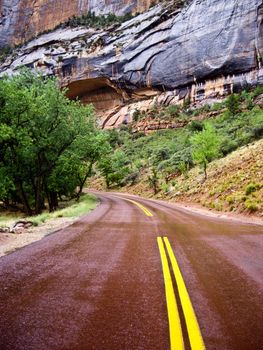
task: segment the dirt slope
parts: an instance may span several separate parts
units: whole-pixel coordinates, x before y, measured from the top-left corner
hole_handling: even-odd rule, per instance
[[[222,159],[212,162],[208,167],[208,178],[204,183],[204,177],[201,169],[198,167],[192,168],[186,176],[180,176],[176,177],[166,184],[159,180],[160,191],[155,197],[152,190],[153,189],[149,188],[148,173],[144,173],[141,178],[140,182],[133,186],[128,186],[117,190],[152,198],[159,198],[175,202],[183,202],[198,203],[205,207],[219,211],[241,213],[263,217],[263,139],[241,148]],[[98,179],[95,181],[91,181],[91,185],[99,189],[103,188],[102,181]]]

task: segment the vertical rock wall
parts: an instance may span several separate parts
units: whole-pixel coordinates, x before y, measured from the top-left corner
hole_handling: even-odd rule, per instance
[[[73,15],[79,15],[90,10],[97,15],[102,14],[107,14],[111,12],[120,15],[131,12],[143,11],[149,8],[150,4],[150,0],[64,0],[0,0],[0,48],[8,45],[17,44],[31,38],[39,33],[53,28]]]

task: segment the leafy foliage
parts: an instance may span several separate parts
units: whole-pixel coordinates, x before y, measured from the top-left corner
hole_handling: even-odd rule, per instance
[[[186,116],[189,120],[190,116],[197,115],[211,111],[218,111],[218,115],[209,119],[209,123],[197,120],[193,120],[186,126],[178,129],[170,130],[160,130],[147,135],[140,133],[135,134],[131,133],[127,127],[120,130],[113,130],[109,132],[109,138],[111,146],[114,150],[120,150],[130,159],[130,169],[138,168],[139,172],[139,176],[145,171],[150,173],[153,166],[158,172],[158,176],[168,181],[172,179],[172,175],[176,176],[182,173],[186,178],[189,170],[196,163],[200,164],[204,170],[209,162],[215,158],[224,156],[240,147],[260,138],[263,136],[263,112],[261,108],[255,104],[254,98],[263,92],[262,88],[259,87],[252,91],[229,97],[230,101],[234,98],[235,104],[229,103],[226,111],[225,107],[225,103],[217,103],[216,108],[205,106],[201,107],[200,110],[188,111]],[[165,115],[175,115],[178,120],[187,113],[181,108],[165,107],[164,112]],[[156,107],[148,113],[158,116],[164,110]],[[197,145],[194,146],[194,139],[203,139],[204,147],[200,141],[199,151],[197,153]],[[251,98],[253,102],[252,109],[248,108],[247,103]],[[201,146],[203,147],[203,153],[197,161],[197,155],[201,150]],[[229,112],[229,108],[233,113],[235,109],[235,114]]]
[[[7,46],[0,49],[0,63],[3,63],[7,57],[11,54],[13,50],[10,46]]]
[[[229,112],[232,116],[237,114],[239,112],[240,96],[236,94],[231,94],[226,100],[225,104]]]
[[[114,184],[120,186],[125,179],[130,173],[129,163],[130,163],[125,153],[120,150],[116,150],[113,154],[108,154],[103,157],[100,161],[98,165],[98,167],[105,179],[107,188]]]
[[[51,79],[45,79],[39,75],[34,75],[28,71],[24,71],[12,78],[6,77],[0,81],[0,104],[1,108],[0,121],[0,199],[7,204],[11,201],[23,206],[23,210],[29,215],[38,214],[45,208],[45,200],[48,200],[50,212],[57,208],[58,196],[71,194],[77,186],[81,186],[84,178],[90,174],[90,168],[100,155],[102,140],[98,140],[99,136],[95,126],[92,107],[80,105],[78,101],[71,101],[65,97],[64,91],[60,91],[55,80]]]
[[[133,18],[132,14],[128,13],[122,16],[117,16],[113,13],[109,13],[108,15],[104,15],[96,16],[94,12],[89,12],[80,16],[75,16],[71,17],[68,21],[63,24],[63,26],[75,27],[82,26],[91,27],[104,28],[114,24],[120,24]]]
[[[206,179],[207,177],[207,171],[206,173],[207,164],[214,159],[219,156],[220,146],[220,140],[214,129],[210,123],[206,123],[203,131],[194,135],[190,138],[190,142],[193,148],[192,154],[194,162],[201,165],[203,167]]]
[[[150,188],[153,188],[154,194],[157,194],[159,186],[158,185],[158,178],[159,180],[158,174],[156,168],[153,167],[152,169],[152,173],[149,177],[148,175],[148,180]]]

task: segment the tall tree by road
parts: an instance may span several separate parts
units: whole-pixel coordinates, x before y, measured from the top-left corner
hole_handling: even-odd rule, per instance
[[[86,153],[89,153],[92,143],[88,141],[87,135],[91,134],[96,128],[93,115],[93,110],[90,105],[84,106],[77,101],[71,101],[65,96],[65,92],[60,90],[56,80],[44,78],[40,75],[34,75],[28,71],[24,71],[12,78],[6,77],[0,81],[0,106],[1,110],[0,119],[0,200],[7,204],[11,202],[21,204],[24,210],[28,215],[40,213],[44,207],[47,198],[50,211],[56,209],[57,203],[57,193],[54,172],[58,165],[62,161],[65,154],[74,148],[76,153],[77,146],[82,140],[86,140]],[[64,183],[64,193],[68,192],[68,187],[61,177],[70,175],[62,172],[59,181]],[[79,152],[81,157],[83,146]]]
[[[214,159],[219,156],[220,152],[220,139],[212,125],[206,122],[204,129],[200,132],[197,133],[190,138],[190,142],[192,146],[192,156],[195,163],[200,165],[204,169],[205,181],[207,178],[207,164]]]

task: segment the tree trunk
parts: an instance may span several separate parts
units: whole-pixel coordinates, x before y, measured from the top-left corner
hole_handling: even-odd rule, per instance
[[[49,204],[49,211],[51,212],[55,211],[58,207],[58,201],[57,192],[53,191],[52,190],[49,194],[50,201]]]
[[[37,177],[36,182],[36,186],[35,203],[35,214],[41,214],[43,207],[44,202],[43,193],[43,182],[41,177]]]
[[[108,177],[107,174],[105,178],[106,182],[106,187],[108,190],[110,186],[110,182]]]
[[[80,183],[78,193],[77,191],[76,201],[78,202],[82,193],[85,182],[87,178],[86,176],[85,179],[85,180]]]
[[[204,178],[206,182],[207,178],[207,165],[208,164],[204,163],[204,170],[205,178]]]
[[[79,201],[81,195],[83,190],[83,188],[88,177],[90,176],[92,168],[93,163],[91,162],[89,166],[88,170],[86,174],[82,180],[80,180],[79,189],[77,195],[76,201]]]
[[[18,193],[20,193],[21,199],[24,209],[24,211],[25,211],[27,215],[32,216],[33,213],[31,208],[30,207],[28,200],[23,187],[22,181],[19,181],[18,184]]]

